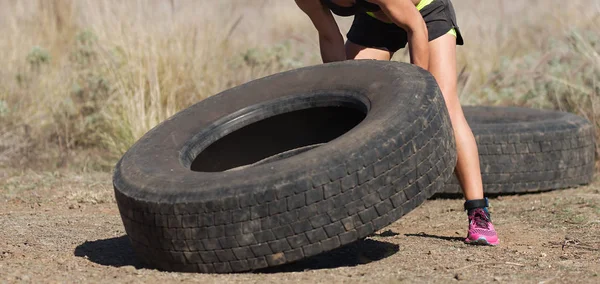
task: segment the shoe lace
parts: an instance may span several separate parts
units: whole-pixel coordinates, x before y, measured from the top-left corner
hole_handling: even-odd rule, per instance
[[[487,229],[488,228],[489,218],[488,218],[486,213],[481,209],[477,209],[472,213],[472,217],[475,223],[478,227],[485,228]]]

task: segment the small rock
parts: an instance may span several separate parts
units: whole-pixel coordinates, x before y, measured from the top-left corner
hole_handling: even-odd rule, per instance
[[[495,282],[501,282],[502,278],[500,277],[494,277],[493,280]]]
[[[136,268],[134,266],[128,265],[129,266],[125,266],[121,268],[123,269],[127,272],[131,272],[132,273],[136,271]]]
[[[533,246],[528,246],[528,249],[533,249]]]
[[[575,262],[571,260],[562,260],[564,261],[560,261],[561,266],[562,265],[568,265],[566,266],[571,265]]]
[[[468,261],[475,261],[475,258],[472,256],[470,256],[465,259]]]
[[[540,257],[545,257],[548,255],[546,253],[542,253],[541,252]]]
[[[460,273],[456,273],[454,277],[455,279],[461,281],[461,280],[465,280],[465,279],[464,275]]]

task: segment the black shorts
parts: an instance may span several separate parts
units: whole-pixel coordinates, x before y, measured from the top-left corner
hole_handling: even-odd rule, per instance
[[[395,24],[383,22],[365,13],[355,15],[351,28],[347,34],[348,40],[356,44],[371,48],[384,49],[391,52],[395,52],[401,48],[405,47],[407,43],[407,32]],[[435,0],[423,8],[420,12],[426,24],[428,30],[429,42],[455,29],[457,40],[457,45],[463,45],[464,43],[462,36],[456,22],[455,12],[450,0]]]

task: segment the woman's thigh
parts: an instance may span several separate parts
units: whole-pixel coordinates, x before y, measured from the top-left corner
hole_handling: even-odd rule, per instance
[[[383,49],[371,48],[360,45],[352,42],[348,40],[345,45],[346,51],[346,55],[347,59],[365,59],[386,60],[390,60],[393,55],[393,53]]]
[[[429,42],[429,51],[430,55],[429,60],[429,66],[428,70],[435,78],[442,92],[450,112],[451,112],[458,107],[460,107],[457,92],[456,44],[456,37],[451,34],[446,34]]]

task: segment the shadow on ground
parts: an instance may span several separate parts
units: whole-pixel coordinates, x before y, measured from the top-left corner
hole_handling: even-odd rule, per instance
[[[108,266],[120,267],[123,266],[134,266],[141,269],[142,265],[136,258],[128,237],[125,234],[124,236],[112,238],[93,241],[87,241],[76,247],[73,255],[86,258],[95,263]]]
[[[432,235],[424,233],[419,233],[417,234],[405,234],[405,236],[411,237],[415,237],[430,238],[443,240],[450,241],[457,241],[461,242],[464,241],[464,238],[460,237],[440,236],[436,235]]]
[[[299,271],[355,266],[380,260],[395,254],[399,249],[398,245],[387,242],[369,239],[365,239],[353,243],[340,248],[289,264],[257,270],[254,272],[259,273],[298,272]],[[74,255],[76,256],[86,258],[91,261],[98,264],[117,267],[128,266],[133,266],[137,268],[143,268],[143,265],[137,260],[127,236],[91,241],[87,241],[75,248]]]
[[[342,267],[350,267],[368,263],[386,258],[398,252],[399,248],[397,244],[381,241],[369,239],[364,239],[328,252],[285,265],[258,270],[254,272],[261,273],[296,272],[308,270],[327,269]]]

